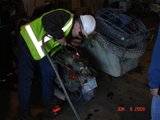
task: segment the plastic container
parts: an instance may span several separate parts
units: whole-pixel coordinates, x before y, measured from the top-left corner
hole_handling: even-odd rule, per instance
[[[86,83],[83,84],[82,89],[83,98],[86,102],[87,101],[91,100],[94,96],[94,91],[97,86],[97,83],[95,78],[91,78],[87,80]]]

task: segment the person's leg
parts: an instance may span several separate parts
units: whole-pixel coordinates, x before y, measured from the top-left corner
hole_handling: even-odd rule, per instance
[[[152,97],[151,110],[151,120],[159,120],[160,118],[160,96],[158,95],[159,96],[154,96]]]
[[[29,54],[22,41],[19,40],[19,53],[17,57],[18,57],[18,87],[19,97],[20,109],[20,113],[21,117],[28,117],[28,116],[30,113],[30,99],[31,87],[33,75],[33,66],[32,62],[31,57]]]
[[[55,101],[54,92],[54,81],[56,77],[55,73],[50,64],[47,58],[46,57],[42,59],[39,63],[40,64],[40,68],[42,76],[42,83],[41,81],[42,87],[42,98],[45,106],[48,111],[50,108],[51,108]]]

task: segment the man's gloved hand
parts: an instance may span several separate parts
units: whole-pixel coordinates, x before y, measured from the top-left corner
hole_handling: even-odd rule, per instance
[[[61,45],[66,46],[67,44],[65,37],[61,38],[63,39],[59,39],[57,40]]]
[[[82,39],[74,38],[70,40],[70,45],[76,47],[80,46],[82,42]]]
[[[160,95],[158,94],[159,88],[153,88],[155,89],[150,89],[151,95],[156,96]]]

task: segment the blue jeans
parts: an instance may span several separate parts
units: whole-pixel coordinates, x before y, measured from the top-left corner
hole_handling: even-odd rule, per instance
[[[38,61],[34,61],[31,56],[27,49],[26,49],[25,45],[22,41],[22,39],[21,38],[18,42],[19,49],[18,60],[18,79],[19,85],[18,83],[19,95],[20,109],[21,113],[29,113],[30,111],[30,100],[31,90],[32,80],[34,75],[34,71],[36,70],[40,70],[41,76],[42,94],[42,98],[45,106],[48,110],[50,108],[54,101],[54,80],[56,77],[55,73],[52,68],[47,58],[45,57],[42,59]],[[39,69],[35,69],[37,68],[37,65]]]
[[[153,96],[152,100],[151,109],[151,118],[152,116],[151,120],[160,120],[160,96]]]

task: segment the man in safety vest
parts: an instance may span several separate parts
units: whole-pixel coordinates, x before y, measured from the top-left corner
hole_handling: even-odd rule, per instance
[[[35,63],[40,69],[41,75],[42,95],[43,101],[47,111],[48,111],[47,119],[45,118],[43,119],[48,120],[53,120],[51,113],[51,108],[54,103],[54,86],[53,82],[56,76],[49,63],[45,56],[48,52],[52,51],[57,52],[62,46],[66,46],[68,44],[67,41],[67,37],[71,35],[73,39],[69,39],[72,41],[69,41],[70,45],[74,46],[75,47],[79,46],[81,42],[82,36],[86,36],[86,37],[90,34],[95,30],[96,23],[94,17],[90,15],[80,15],[79,17],[75,18],[75,16],[70,12],[66,10],[62,9],[57,9],[51,11],[44,14],[40,17],[34,20],[29,23],[22,26],[21,25],[20,32],[22,38],[19,42],[20,50],[19,62],[18,67],[19,75],[18,73],[19,85],[19,90],[20,110],[21,116],[20,120],[27,120],[31,119],[30,114],[30,106],[29,101],[31,90],[31,86],[33,75],[33,71],[35,68]],[[46,52],[45,50],[41,46],[45,47]]]

